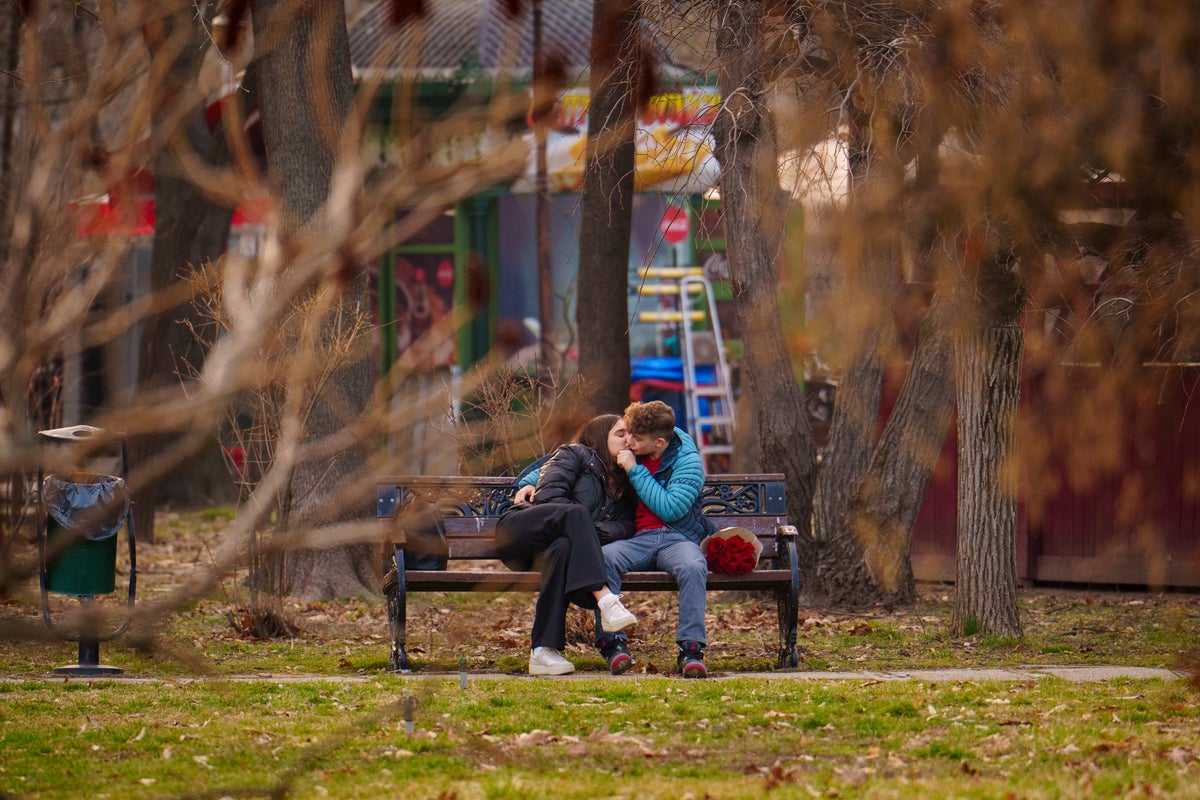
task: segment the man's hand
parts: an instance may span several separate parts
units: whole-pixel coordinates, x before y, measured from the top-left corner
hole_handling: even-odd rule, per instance
[[[519,505],[532,502],[535,491],[535,487],[532,485],[526,485],[521,487],[514,495],[514,503]]]
[[[618,465],[627,472],[631,470],[637,463],[636,457],[632,451],[628,449],[623,449],[618,452],[617,459]]]

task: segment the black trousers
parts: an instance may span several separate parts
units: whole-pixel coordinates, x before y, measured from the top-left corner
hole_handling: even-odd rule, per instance
[[[569,602],[591,610],[598,607],[592,592],[604,587],[606,579],[603,555],[595,526],[588,511],[581,505],[570,503],[546,503],[527,506],[518,506],[506,512],[497,524],[496,537],[498,555],[504,564],[515,571],[526,571],[536,567],[542,575],[531,635],[532,646],[563,650],[566,642],[566,615]]]

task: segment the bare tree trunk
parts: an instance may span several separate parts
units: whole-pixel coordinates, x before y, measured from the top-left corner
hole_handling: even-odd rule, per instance
[[[165,17],[161,37],[149,40],[152,57],[170,61],[159,82],[154,84],[152,139],[162,144],[152,160],[155,179],[155,221],[149,290],[159,296],[183,284],[197,270],[221,257],[227,245],[232,209],[215,204],[186,176],[176,146],[214,165],[228,162],[228,148],[223,136],[210,134],[204,120],[203,99],[195,94],[196,82],[205,52],[206,35],[191,5],[184,5]],[[151,467],[155,456],[182,442],[178,436],[164,434],[139,436],[130,442],[130,456],[139,489],[134,496],[134,528],[140,541],[154,540],[154,514],[160,495],[168,492],[173,500],[195,500],[194,487],[198,481],[228,480],[214,437],[192,437],[193,448],[207,441],[212,446],[200,450],[182,466],[168,472]],[[139,344],[138,392],[179,386],[181,373],[200,370],[209,343],[197,342],[192,331],[205,331],[205,325],[189,326],[186,321],[199,321],[191,302],[184,302],[145,318]],[[182,105],[187,113],[176,115]]]
[[[296,467],[291,484],[292,506],[285,527],[289,530],[318,530],[335,523],[367,518],[374,510],[368,506],[347,504],[347,497],[355,497],[366,467],[368,441],[359,442],[326,458],[302,460]],[[378,549],[367,543],[349,543],[337,547],[290,549],[286,554],[284,583],[289,596],[304,600],[371,595],[379,591],[381,572]],[[314,404],[306,423],[306,442],[312,442],[341,431],[363,412],[374,388],[374,376],[367,358],[360,357],[338,368]],[[327,336],[335,336],[365,309],[366,276],[362,275],[347,289],[341,306],[326,323]],[[357,308],[350,306],[353,297],[360,297],[364,300]]]
[[[777,156],[774,133],[767,109],[767,63],[759,25],[768,3],[721,1],[715,16],[719,23],[716,40],[723,105],[713,129],[716,155],[722,167],[720,184],[735,309],[745,342],[743,366],[754,404],[764,469],[785,474],[789,517],[804,534],[810,531],[816,473],[816,448],[783,338],[777,295],[776,255],[767,243],[779,240],[764,229],[782,221],[776,205],[778,189]]]
[[[1010,316],[996,321],[962,325],[955,335],[954,356],[958,410],[958,538],[956,558],[956,588],[951,630],[954,635],[970,635],[976,632],[1005,637],[1021,637],[1022,631],[1017,605],[1016,502],[1015,470],[1012,464],[1015,422],[1019,401],[1023,335],[1017,320]]]
[[[628,334],[628,264],[632,218],[635,154],[635,98],[639,53],[637,4],[626,0],[594,0],[591,60],[591,96],[589,105],[587,151],[581,200],[581,219],[576,320],[579,336],[579,371],[591,413],[620,412],[630,399],[630,355]]]
[[[815,584],[817,594],[828,604],[841,606],[896,605],[911,602],[916,593],[911,558],[913,528],[938,459],[955,404],[951,359],[951,307],[945,293],[939,293],[925,315],[903,384],[883,432],[861,474],[848,472],[836,457],[847,446],[839,441],[831,442],[832,460],[823,466],[818,487],[818,537],[823,541]],[[907,234],[916,252],[927,254],[926,270],[933,270],[934,242],[942,235],[936,222],[948,213],[937,202],[918,202],[925,197],[942,198],[938,185],[940,167],[937,148],[941,133],[932,114],[923,114],[915,138],[920,147],[915,184],[910,191],[902,189],[906,179],[895,169],[900,161],[891,141],[880,141],[875,163],[893,167],[891,176],[881,171],[873,183],[867,184],[856,174],[854,199],[873,217],[856,220],[859,238],[873,240],[901,233],[895,227],[902,218],[893,212],[902,190],[908,206]],[[852,293],[876,300],[876,313],[891,318],[894,274],[878,268]],[[873,426],[878,407],[873,404],[869,413],[859,410],[860,427]],[[845,381],[839,387],[838,405],[861,405],[848,395]],[[826,513],[822,481],[839,504]],[[834,438],[841,432],[835,419]]]
[[[845,581],[855,558],[861,563],[862,549],[844,522],[852,493],[866,471],[875,443],[883,368],[879,352],[880,330],[862,332],[864,337],[851,364],[840,379],[826,454],[817,477],[814,504],[814,538],[820,549],[813,592],[825,602],[858,604],[865,601],[850,586],[846,592],[836,592],[836,585]]]
[[[553,306],[552,249],[550,229],[547,134],[547,126],[543,119],[534,119],[535,150],[535,199],[536,269],[538,288],[538,317],[540,325],[539,354],[539,372],[552,383],[554,378],[549,372],[557,367],[553,342]],[[544,50],[544,33],[543,0],[532,0],[533,50],[533,79],[534,103],[540,110],[542,97],[550,91],[546,73],[547,56]]]
[[[844,535],[825,543],[818,570],[818,590],[825,601],[835,605],[900,604],[912,601],[916,592],[910,557],[913,529],[942,447],[954,407],[954,384],[952,379],[948,303],[940,296],[935,299],[921,327],[912,360],[899,395],[865,473],[849,498]]]
[[[318,236],[323,232],[305,224],[317,214],[329,196],[337,152],[353,100],[353,93],[344,5],[340,2],[294,5],[281,0],[253,0],[252,12],[255,46],[260,68],[259,101],[269,174],[278,190],[285,236]],[[310,599],[372,594],[378,590],[379,570],[373,547],[361,542],[331,548],[294,550],[287,554],[285,581],[293,598]],[[312,529],[341,520],[367,516],[368,508],[345,507],[342,498],[366,465],[366,452],[354,445],[325,458],[304,460],[295,467],[290,493],[296,500],[289,521],[291,528]],[[362,351],[328,381],[328,390],[314,400],[305,428],[305,442],[312,442],[342,429],[365,410],[375,385],[369,358]],[[337,326],[357,317],[366,306],[366,272],[357,266],[343,288],[339,305],[326,321],[325,339],[338,335]],[[333,254],[339,250],[335,241],[322,245]]]
[[[3,73],[0,77],[0,163],[0,264],[8,265],[9,245],[9,234],[15,214],[14,193],[16,183],[14,171],[18,109],[20,90],[16,77],[19,64],[22,18],[17,4],[8,4],[0,14],[0,26],[3,30],[5,53]]]
[[[886,190],[883,160],[873,151],[860,119],[852,128],[850,151],[851,189],[838,250],[844,274],[839,330],[844,343],[841,349],[852,356],[839,382],[829,439],[817,479],[815,496],[814,539],[821,544],[813,593],[829,601],[829,591],[850,575],[863,573],[851,567],[863,557],[862,548],[845,522],[851,495],[865,473],[875,446],[884,369],[883,348],[894,339],[894,322],[890,304],[896,295],[898,249],[890,246],[896,231],[893,214],[879,215],[874,213]],[[838,602],[852,604],[870,602],[868,597],[849,586]],[[828,565],[827,559],[836,554],[850,562]]]

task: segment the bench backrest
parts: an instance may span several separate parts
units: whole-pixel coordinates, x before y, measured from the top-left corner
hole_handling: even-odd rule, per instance
[[[442,514],[451,559],[495,559],[494,535],[496,519],[511,505],[516,488],[513,478],[456,476],[401,476],[382,479],[377,486],[377,514],[389,531],[395,530],[397,512],[417,496],[436,506]],[[783,475],[770,474],[725,474],[708,476],[701,494],[704,512],[710,516],[718,528],[741,526],[753,531],[763,544],[763,559],[773,558],[777,552],[776,532],[779,526],[787,525]]]

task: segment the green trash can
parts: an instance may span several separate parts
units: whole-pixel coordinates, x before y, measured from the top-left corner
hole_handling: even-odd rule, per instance
[[[121,477],[83,472],[71,472],[44,476],[41,497],[47,520],[46,589],[54,593],[77,596],[94,596],[115,592],[116,561],[118,533],[126,520],[130,500],[125,482]]]
[[[136,559],[131,500],[124,477],[70,469],[48,475],[39,469],[37,495],[40,508],[38,532],[42,613],[46,625],[63,639],[79,642],[79,663],[53,669],[56,674],[91,677],[120,675],[124,670],[99,662],[99,643],[119,637],[130,625],[136,593]],[[75,630],[64,630],[53,622],[49,593],[76,596],[83,610],[97,602],[97,596],[116,592],[116,558],[120,528],[126,528],[129,566],[126,604],[129,611],[116,629],[101,634],[102,619],[84,616],[84,624]],[[73,448],[78,443],[95,446],[96,453],[82,452],[79,460],[56,458],[53,463],[81,463],[83,455],[104,455],[103,465],[109,463],[109,455],[102,454],[105,447],[118,443],[121,473],[128,476],[128,459],[124,440],[102,441],[103,430],[86,425],[38,432],[47,446]],[[93,460],[94,468],[106,468]]]

